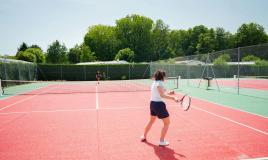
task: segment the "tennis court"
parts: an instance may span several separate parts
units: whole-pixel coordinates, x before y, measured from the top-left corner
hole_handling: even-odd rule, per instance
[[[132,159],[149,160],[210,159],[268,159],[268,115],[267,108],[268,100],[240,95],[229,94],[200,88],[193,88],[187,89],[181,88],[175,89],[178,95],[188,92],[192,97],[192,106],[188,112],[181,110],[175,102],[167,101],[168,107],[171,117],[171,123],[167,138],[171,144],[167,147],[159,147],[158,142],[162,122],[158,120],[149,132],[148,143],[140,142],[140,137],[149,118],[150,80],[103,81],[99,84],[93,81],[75,82],[49,82],[25,84],[7,88],[0,101],[0,159],[6,160],[25,159],[86,159],[107,160]],[[172,80],[167,82],[168,88],[172,89],[176,83]]]
[[[248,78],[240,78],[239,80],[239,87],[243,89],[251,89],[267,91],[268,89],[268,81],[266,77],[266,79]],[[236,78],[221,78],[217,79],[211,80],[211,85],[214,85],[214,88],[218,86],[215,85],[217,85],[216,83],[223,88],[225,87],[230,88],[237,89],[237,85],[238,81]],[[191,82],[197,86],[198,86],[200,80],[198,79],[192,79]],[[202,84],[205,86],[208,84],[204,83]],[[205,81],[204,79],[203,81]]]

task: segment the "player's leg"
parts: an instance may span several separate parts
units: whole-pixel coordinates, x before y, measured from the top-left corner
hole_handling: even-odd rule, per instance
[[[166,140],[165,142],[165,137],[167,133],[169,126],[170,122],[170,118],[168,117],[162,119],[164,125],[161,131],[160,141],[159,145],[162,146],[167,146],[169,144]]]
[[[151,116],[150,119],[145,128],[143,136],[141,138],[142,141],[146,140],[148,132],[149,132],[151,128],[157,117],[155,116]]]

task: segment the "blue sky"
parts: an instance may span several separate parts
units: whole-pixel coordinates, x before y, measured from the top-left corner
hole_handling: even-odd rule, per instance
[[[153,20],[162,19],[172,29],[187,29],[196,25],[202,24],[208,27],[222,27],[228,31],[235,33],[238,27],[243,23],[255,22],[263,26],[268,34],[268,0],[135,0],[59,0],[0,0],[0,55],[4,54],[15,55],[17,49],[22,42],[26,42],[28,45],[35,44],[40,45],[45,52],[49,44],[56,40],[58,40],[69,48],[73,47],[77,43],[81,43],[86,32],[89,26],[98,24],[115,25],[116,20],[124,17],[129,14],[140,14],[152,18]]]

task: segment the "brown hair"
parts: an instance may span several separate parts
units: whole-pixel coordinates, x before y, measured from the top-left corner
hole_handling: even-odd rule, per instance
[[[162,80],[163,82],[165,75],[166,77],[166,74],[164,70],[158,70],[154,73],[153,78],[156,80]]]

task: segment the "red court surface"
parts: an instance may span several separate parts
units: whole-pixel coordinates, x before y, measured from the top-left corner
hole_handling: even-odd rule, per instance
[[[267,118],[236,110],[210,103],[197,99],[193,99],[192,108],[186,112],[179,109],[177,104],[169,101],[166,102],[171,116],[171,124],[166,138],[171,144],[167,147],[158,147],[158,141],[162,124],[160,120],[156,121],[148,136],[148,142],[144,143],[139,139],[149,118],[149,102],[150,94],[148,91],[134,92],[107,92],[99,93],[98,87],[92,86],[89,88],[97,93],[85,92],[68,94],[61,92],[57,86],[52,85],[38,90],[34,94],[20,95],[0,101],[0,160],[45,160],[49,159],[58,160],[78,159],[97,160],[120,160],[124,159],[155,160],[179,160],[183,159],[196,160],[206,160],[223,159],[228,160],[245,159],[263,157],[268,157],[268,120]]]
[[[240,79],[239,84],[240,87],[243,88],[254,89],[268,91],[268,80],[264,79]],[[231,87],[237,87],[238,83],[237,79],[231,80],[227,80],[217,79],[218,85],[222,86]],[[212,80],[214,84],[216,83],[215,80]]]

